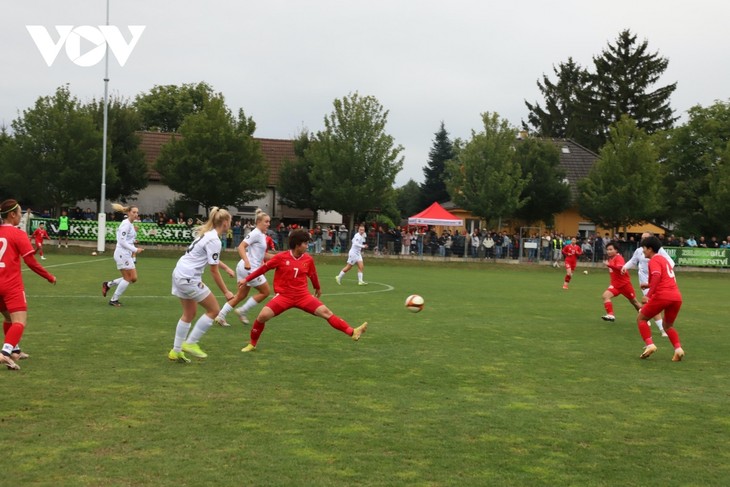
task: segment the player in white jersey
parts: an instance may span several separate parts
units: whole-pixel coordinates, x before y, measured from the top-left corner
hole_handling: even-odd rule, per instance
[[[230,229],[231,215],[227,210],[213,207],[206,222],[196,230],[196,237],[179,260],[172,274],[172,294],[179,298],[182,306],[182,315],[177,324],[173,347],[168,356],[169,360],[186,363],[190,362],[185,353],[198,358],[204,358],[208,356],[200,347],[198,342],[211,326],[219,311],[219,305],[214,295],[201,279],[206,266],[210,267],[211,274],[216,284],[224,294],[227,300],[233,298],[233,293],[228,290],[219,271],[219,265],[232,277],[234,272],[219,260],[222,246],[220,238]],[[205,309],[205,313],[198,319],[191,332],[191,324],[196,315],[198,303]]]
[[[646,258],[643,252],[643,248],[639,246],[631,257],[621,269],[621,274],[625,273],[630,269],[638,267],[638,274],[640,286],[643,294],[646,295],[649,289],[649,276],[648,267],[650,259]],[[663,328],[663,322],[661,314],[653,318],[656,325],[664,337],[668,336]],[[657,253],[663,256],[670,264],[673,269],[676,264],[662,246]],[[641,241],[654,235],[648,232],[644,232],[641,237]]]
[[[137,281],[137,273],[135,264],[136,260],[136,255],[145,249],[135,246],[137,233],[133,223],[139,219],[139,208],[135,206],[126,207],[114,202],[111,206],[115,211],[124,213],[127,217],[119,226],[116,233],[117,244],[114,253],[114,257],[118,270],[120,270],[122,277],[109,281],[102,282],[102,294],[105,298],[110,288],[117,287],[109,303],[111,306],[118,307],[122,306],[119,299],[126,290],[129,285]]]
[[[258,292],[247,300],[244,305],[235,310],[243,324],[248,324],[247,312],[268,297],[271,292],[270,287],[264,275],[258,277],[245,284],[241,283],[251,271],[261,266],[267,258],[267,251],[268,247],[266,234],[270,225],[270,216],[258,208],[255,217],[255,228],[249,232],[238,247],[238,251],[241,258],[236,268],[236,274],[239,285],[236,295],[225,304],[214,321],[221,326],[230,326],[225,319],[228,313],[244,300],[249,293],[250,288],[255,288]]]
[[[362,254],[362,250],[368,247],[366,240],[366,234],[364,225],[359,225],[358,232],[352,239],[352,244],[348,254],[348,257],[346,265],[335,278],[337,284],[341,285],[342,278],[353,266],[357,265],[358,269],[357,278],[358,276],[358,285],[368,285],[363,279],[363,270],[364,266]]]

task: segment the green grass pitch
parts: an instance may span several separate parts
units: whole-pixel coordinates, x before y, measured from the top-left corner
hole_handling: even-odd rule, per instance
[[[22,346],[31,356],[18,372],[0,370],[0,435],[3,447],[0,469],[8,485],[59,486],[196,486],[545,486],[726,485],[730,475],[730,273],[677,271],[685,302],[676,325],[687,355],[682,363],[671,363],[672,346],[653,329],[659,350],[648,360],[638,359],[643,345],[635,324],[635,311],[623,297],[614,299],[617,322],[606,324],[600,295],[608,285],[608,272],[597,267],[576,275],[568,292],[561,289],[564,270],[547,267],[387,260],[366,256],[365,287],[357,287],[353,269],[339,287],[333,280],[345,257],[316,257],[325,303],[354,327],[368,320],[369,330],[357,344],[322,320],[293,309],[269,322],[255,353],[242,354],[249,330],[236,322],[231,328],[212,327],[200,344],[210,357],[185,365],[167,361],[181,307],[169,290],[176,252],[147,252],[138,259],[139,281],[125,292],[122,309],[108,306],[100,291],[101,281],[119,276],[109,253],[98,257],[50,250],[44,265],[59,278],[55,287],[26,270],[24,276],[30,311]],[[421,314],[408,313],[403,304],[406,295],[421,294],[427,303]],[[223,260],[234,266],[235,254],[228,252]]]

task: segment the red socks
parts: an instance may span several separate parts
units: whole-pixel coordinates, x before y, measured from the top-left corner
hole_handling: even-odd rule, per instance
[[[257,320],[255,320],[252,326],[250,334],[251,344],[256,347],[257,342],[265,327],[265,323],[262,323]]]
[[[352,335],[353,329],[349,326],[347,322],[341,318],[333,314],[327,321],[332,327],[350,336]]]
[[[677,332],[672,326],[664,329],[667,334],[668,338],[674,347],[675,349],[681,347],[681,345],[680,340]]]
[[[607,301],[609,302],[604,302],[604,307],[608,315],[613,315],[613,306],[611,301]]]
[[[646,320],[642,320],[638,322],[638,328],[642,338],[647,345],[654,344],[652,339],[650,326]]]
[[[16,348],[21,339],[24,329],[24,325],[21,323],[12,323],[10,325],[5,333],[5,342]],[[4,323],[4,327],[8,323]]]

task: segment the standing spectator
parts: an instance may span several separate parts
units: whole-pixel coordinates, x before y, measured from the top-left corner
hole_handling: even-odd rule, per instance
[[[62,214],[59,218],[58,225],[58,248],[60,248],[63,240],[65,244],[65,248],[68,248],[69,219],[68,214],[66,210],[62,210]]]
[[[312,234],[314,243],[314,248],[315,254],[320,254],[322,251],[322,242],[323,240],[322,229],[320,225],[316,225],[313,230]]]
[[[637,311],[641,308],[632,285],[629,277],[623,270],[625,262],[623,256],[619,253],[618,244],[614,242],[610,242],[606,247],[607,259],[604,263],[608,267],[610,278],[610,284],[602,296],[604,307],[606,311],[606,315],[602,316],[603,321],[615,321],[612,299],[620,294],[627,298]]]
[[[324,243],[324,252],[330,252],[332,248],[332,234],[333,234],[331,225],[328,227],[324,228],[322,232],[322,236]]]
[[[362,254],[362,250],[368,247],[366,240],[365,226],[362,223],[358,228],[358,233],[355,234],[353,238],[346,265],[335,278],[338,285],[341,285],[343,276],[356,264],[358,269],[357,275],[358,281],[358,285],[368,285],[363,279],[363,270],[364,266]]]
[[[84,212],[83,215],[83,219],[86,220],[94,220],[95,218],[95,213],[91,211],[91,209],[87,207]]]
[[[38,227],[33,233],[33,238],[35,242],[36,252],[40,254],[42,260],[47,260],[44,256],[43,249],[43,240],[51,240],[45,228],[44,222],[41,222]]]
[[[339,228],[339,235],[340,245],[341,251],[346,251],[347,249],[348,231],[347,227],[343,224],[341,224]]]
[[[110,281],[104,281],[102,284],[102,294],[105,298],[111,286],[117,288],[108,304],[115,307],[121,307],[119,299],[126,290],[129,285],[137,281],[136,260],[136,255],[145,249],[135,246],[137,232],[133,224],[138,219],[139,211],[138,207],[134,206],[125,207],[118,203],[114,203],[110,206],[117,212],[124,213],[127,217],[119,226],[116,233],[117,244],[114,253],[114,258],[118,269],[121,273],[121,277]]]
[[[697,243],[697,247],[700,248],[708,248],[708,245],[704,236],[700,236],[700,240]]]
[[[572,238],[568,238],[566,241],[566,245],[562,248],[561,252],[565,257],[565,261],[566,275],[564,279],[563,289],[568,289],[574,271],[577,265],[578,258],[582,253],[581,247],[574,243]]]
[[[29,207],[22,216],[18,227],[22,230],[27,234],[30,234],[31,222],[32,217],[33,219],[33,213]]]
[[[29,241],[27,233],[16,227],[20,222],[22,215],[21,207],[15,199],[8,199],[0,203],[0,241],[3,245],[0,254],[0,312],[3,317],[4,340],[0,354],[0,360],[9,370],[19,370],[16,360],[27,358],[29,356],[20,350],[19,346],[27,321],[27,304],[21,270],[20,258],[24,261],[29,268],[52,284],[56,283],[56,278],[52,275],[39,263],[35,260],[34,251]]]
[[[240,244],[242,240],[242,229],[240,220],[237,220],[233,226],[232,232],[233,234],[233,246],[237,248]]]
[[[686,243],[688,247],[697,247],[698,245],[696,240],[695,239],[694,235],[689,235],[691,236],[687,239]]]
[[[478,258],[480,243],[480,233],[478,228],[475,228],[472,233],[470,237],[471,253],[472,258]]]
[[[642,338],[646,344],[640,358],[646,359],[656,352],[657,348],[652,339],[650,327],[648,323],[649,319],[662,313],[664,317],[664,328],[670,341],[674,347],[674,353],[672,361],[681,361],[685,354],[681,346],[680,339],[674,325],[682,304],[682,297],[676,282],[675,276],[669,261],[664,256],[659,254],[661,244],[658,238],[651,236],[642,240],[641,244],[645,257],[649,259],[649,290],[642,300],[643,305],[639,312],[637,319],[637,324]]]
[[[259,339],[265,327],[266,322],[287,310],[296,307],[315,316],[323,318],[334,328],[348,335],[355,341],[359,340],[361,336],[367,329],[367,322],[354,329],[344,320],[335,314],[325,305],[320,301],[321,291],[314,260],[307,252],[309,238],[309,234],[303,230],[293,231],[289,239],[289,246],[291,250],[277,254],[270,260],[249,275],[246,279],[247,283],[261,276],[270,269],[275,269],[274,282],[275,297],[266,304],[254,322],[250,334],[250,343],[243,348],[241,352],[251,352],[255,350]],[[314,296],[310,294],[307,280],[311,280],[314,291]],[[365,227],[361,226],[361,234],[365,234]],[[353,245],[355,242],[356,235],[353,239]]]
[[[212,278],[227,300],[233,298],[233,293],[227,289],[219,270],[220,266],[231,276],[235,275],[231,269],[219,260],[221,249],[221,236],[225,234],[231,225],[231,215],[227,210],[213,207],[205,224],[197,228],[195,240],[191,243],[186,252],[178,261],[172,273],[172,294],[180,299],[182,314],[176,326],[173,348],[167,355],[170,360],[183,363],[191,363],[185,352],[197,358],[206,358],[207,354],[201,349],[198,342],[211,326],[219,311],[219,306],[215,296],[203,281],[202,276],[205,267],[209,266]],[[190,332],[192,321],[195,317],[198,303],[204,308],[205,312],[197,321]]]

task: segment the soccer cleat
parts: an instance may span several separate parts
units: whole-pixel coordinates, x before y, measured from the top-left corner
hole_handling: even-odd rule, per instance
[[[250,343],[240,350],[242,351],[240,352],[251,352],[256,350],[256,347]]]
[[[361,335],[365,333],[367,329],[369,323],[365,322],[363,324],[353,330],[352,338],[354,341],[358,341],[360,339]]]
[[[364,281],[359,281],[358,284],[359,286],[363,286],[368,285],[368,283]]]
[[[192,343],[184,342],[182,346],[182,351],[188,353],[193,356],[197,358],[206,358],[207,354],[203,351],[197,343]]]
[[[20,370],[20,367],[13,361],[11,357],[7,356],[4,352],[0,354],[0,363],[4,363],[9,370]]]
[[[118,300],[110,300],[109,303],[110,306],[119,307],[123,306],[122,305]]]
[[[13,350],[11,354],[11,358],[15,361],[15,360],[19,360],[28,359],[29,355],[28,354],[23,352],[19,349],[15,349],[17,350]]]
[[[566,283],[565,284],[564,283],[562,287],[564,290],[568,290],[569,288],[567,283]]]
[[[610,314],[605,314],[607,315],[602,316],[602,319],[605,321],[615,322],[615,316]]]
[[[677,362],[681,361],[684,357],[685,353],[681,347],[680,347],[676,349],[673,356],[672,361]]]
[[[107,281],[104,281],[102,284],[102,293],[103,297],[106,297],[108,292],[110,288]]]
[[[665,332],[667,331],[661,330],[661,336],[664,337],[668,337],[668,334]]]
[[[238,316],[240,321],[245,325],[247,325],[250,323],[248,318],[245,312],[241,311],[240,309],[236,309],[235,311]]]
[[[645,359],[650,357],[651,355],[657,351],[657,347],[653,344],[650,344],[645,346],[643,351],[641,355],[640,356],[641,359]]]
[[[41,256],[41,260],[46,260],[45,256]]]
[[[214,319],[214,323],[222,327],[230,327],[230,324],[226,322],[227,321],[223,318],[219,316],[218,316]]]
[[[181,363],[191,363],[191,360],[185,356],[184,352],[180,351],[181,352],[176,352],[173,348],[168,354],[168,358],[169,360]]]
[[[337,284],[340,285],[341,285],[341,278],[338,274],[335,278]]]

